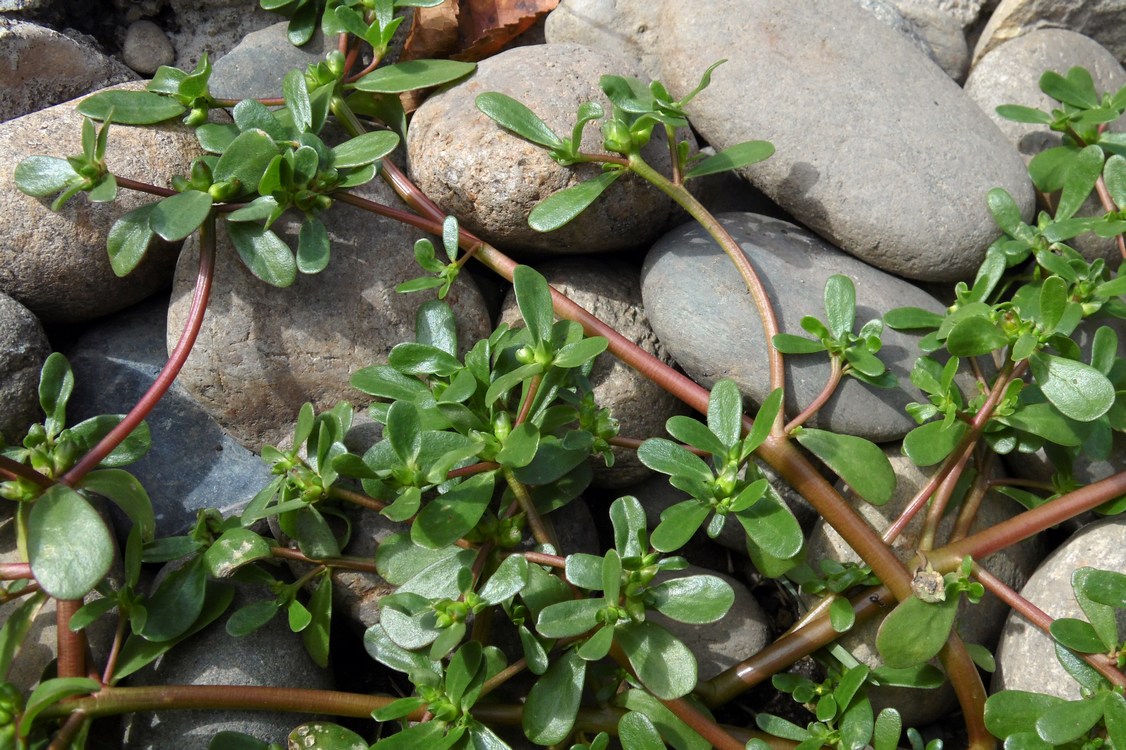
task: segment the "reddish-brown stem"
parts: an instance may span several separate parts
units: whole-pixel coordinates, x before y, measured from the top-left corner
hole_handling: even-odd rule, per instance
[[[744,750],[745,741],[741,741],[732,736],[726,729],[704,714],[688,701],[683,698],[661,701],[669,710],[694,731],[719,750]]]
[[[840,637],[840,633],[833,629],[826,611],[822,616],[783,636],[749,658],[709,680],[698,684],[695,693],[709,708],[724,704],[743,692],[759,684],[803,657],[808,655]],[[867,620],[894,604],[890,591],[882,586],[865,592],[851,599],[857,623]]]
[[[919,490],[900,516],[884,533],[882,539],[890,545],[908,525],[914,517],[926,504],[930,497],[954,470],[958,465],[963,465],[972,452],[1000,400],[1012,379],[1020,377],[1027,365],[1025,361],[1014,366],[1007,376],[999,376],[983,405],[970,424],[970,428],[943,464],[942,468]]]
[[[995,453],[990,452],[977,462],[977,473],[960,506],[954,527],[947,541],[952,542],[968,536],[990,486],[986,476],[993,471],[993,463],[996,457]]]
[[[997,741],[985,727],[984,718],[984,708],[987,694],[979,672],[963,642],[956,632],[952,632],[939,653],[939,657],[948,678],[953,688],[963,712],[963,719],[965,723],[969,750],[991,750],[997,746]]]
[[[538,392],[542,379],[542,375],[537,374],[530,379],[527,392],[513,426],[517,426],[523,423],[528,417],[531,411],[532,405]]]
[[[524,512],[529,527],[537,543],[543,545],[550,545],[554,550],[559,551],[559,544],[553,530],[545,521],[538,511],[526,487],[516,478],[514,473],[510,468],[502,467],[502,473],[520,508]]]
[[[83,604],[82,599],[76,600],[56,600],[56,624],[57,672],[59,677],[83,677],[86,673],[85,656],[86,648],[85,631],[73,632],[69,626],[70,620],[73,615]]]
[[[0,563],[0,580],[13,580],[30,579],[33,577],[29,563],[23,562],[8,562],[4,563]]]
[[[843,370],[840,357],[835,355],[830,357],[831,370],[825,386],[815,399],[800,413],[787,423],[783,431],[787,434],[791,433],[794,429],[802,425],[818,411],[831,397],[836,390],[842,378]]]
[[[131,434],[134,429],[144,420],[171,386],[184,364],[193,347],[202,324],[211,288],[215,258],[215,227],[214,216],[210,215],[200,227],[200,248],[199,267],[192,300],[183,331],[171,355],[152,385],[121,422],[106,435],[60,479],[62,483],[73,486]]]
[[[329,496],[338,499],[378,512],[387,507],[387,503],[371,497],[365,494],[334,485],[329,490]]]
[[[565,558],[561,556],[529,551],[527,552],[519,552],[511,553],[522,555],[528,562],[536,564],[549,566],[560,569],[565,568]]]
[[[297,550],[279,546],[271,547],[271,555],[274,557],[288,559],[315,565],[319,565],[337,569],[350,570],[373,574],[378,574],[375,564],[364,559],[352,557],[338,557],[319,559],[312,559]]]
[[[144,192],[163,197],[169,197],[178,193],[175,190],[115,175],[114,176],[115,180],[119,188],[123,188],[141,192]]]
[[[938,487],[931,500],[917,545],[919,550],[926,551],[933,548],[936,533],[950,499],[973,453],[973,443],[969,443],[961,454],[958,461],[953,464]]]
[[[1025,619],[1051,638],[1050,627],[1054,619],[1036,605],[1021,595],[978,563],[974,562],[973,576],[1002,601]],[[1103,654],[1076,654],[1113,684],[1126,687],[1126,675],[1111,665]]]
[[[119,610],[117,624],[114,637],[109,654],[107,657],[101,680],[104,686],[112,684],[117,661],[126,635],[129,619],[124,613]]]
[[[81,712],[74,712],[69,716],[64,724],[52,739],[50,743],[47,747],[47,750],[68,750],[89,717]]]
[[[34,469],[5,456],[0,456],[0,478],[12,480],[23,479],[30,481],[45,489],[51,487],[53,482],[50,478],[40,473]]]

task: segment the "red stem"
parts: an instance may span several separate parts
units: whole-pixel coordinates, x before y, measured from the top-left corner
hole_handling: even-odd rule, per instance
[[[149,389],[122,421],[109,432],[104,438],[59,480],[72,487],[128,437],[148,415],[171,386],[184,364],[193,347],[202,324],[211,288],[215,259],[214,216],[210,215],[200,228],[200,248],[199,269],[192,300],[183,332],[169,359]]]

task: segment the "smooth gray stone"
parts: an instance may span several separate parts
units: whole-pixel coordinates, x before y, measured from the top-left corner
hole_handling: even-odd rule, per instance
[[[1112,53],[1087,36],[1065,29],[1045,28],[1030,31],[993,49],[978,61],[966,82],[965,91],[994,121],[1027,162],[1040,152],[1061,145],[1061,136],[1046,126],[1014,122],[997,115],[996,108],[1001,105],[1018,104],[1049,112],[1061,105],[1040,90],[1039,81],[1043,73],[1050,70],[1064,75],[1071,67],[1080,66],[1091,72],[1098,93],[1114,93],[1126,84],[1126,71]],[[1103,258],[1114,268],[1122,260],[1115,240],[1088,233],[1070,240],[1069,244],[1082,252],[1088,259]],[[1093,192],[1077,215],[1083,216],[1102,215],[1107,212]],[[1107,124],[1110,130],[1121,131],[1123,126],[1120,120]]]
[[[130,24],[126,32],[122,53],[125,61],[131,68],[139,73],[150,76],[156,72],[159,67],[173,64],[175,51],[161,28],[151,21],[141,20]]]
[[[41,324],[31,312],[7,295],[0,293],[0,444],[17,445],[21,442],[29,426],[44,419],[38,399],[39,374],[44,362],[52,349]]]
[[[1022,596],[1054,618],[1065,617],[1087,619],[1075,598],[1071,582],[1072,572],[1084,566],[1126,574],[1126,518],[1119,516],[1093,523],[1083,528],[1065,542],[1040,565],[1020,591]],[[1081,698],[1079,686],[1057,661],[1053,639],[1014,612],[1007,619],[995,653],[997,669],[993,677],[991,693],[1001,690],[1022,690],[1053,695],[1069,700]],[[1119,633],[1126,627],[1126,610],[1118,609],[1116,614]]]
[[[1035,198],[1021,158],[994,125],[945,73],[902,38],[853,3],[813,0],[809,2],[716,0],[706,13],[684,13],[676,1],[664,4],[661,58],[663,79],[675,97],[689,93],[710,63],[729,58],[713,75],[712,84],[687,106],[694,126],[712,146],[721,149],[752,139],[769,140],[777,150],[771,158],[742,170],[754,184],[797,219],[844,250],[886,271],[915,279],[938,281],[972,277],[993,240],[1000,234],[985,204],[987,190],[1000,185],[1013,194],[1025,217],[1031,217]]]
[[[935,60],[952,79],[960,83],[964,81],[969,69],[970,55],[965,33],[962,25],[953,14],[944,11],[931,0],[895,0],[894,4],[903,17],[912,22],[920,35],[927,43]]]
[[[330,674],[315,665],[303,647],[300,635],[291,632],[283,611],[263,627],[242,639],[231,636],[225,631],[226,615],[128,678],[128,685],[216,685],[294,687],[329,690],[334,687]],[[285,744],[288,733],[309,718],[297,713],[208,709],[204,711],[177,710],[131,714],[126,722],[123,750],[207,750],[214,735],[222,731],[243,732],[264,741]],[[239,587],[228,613],[269,595],[261,590]]]
[[[114,59],[101,53],[88,37],[80,35],[69,36],[31,22],[0,17],[0,91],[0,122],[16,118],[108,86],[137,79],[136,74]]]
[[[185,533],[195,522],[198,510],[215,506],[227,515],[239,512],[273,477],[268,466],[256,455],[235,442],[176,381],[147,418],[152,438],[152,449],[137,462],[126,467],[139,480],[153,501],[158,537]],[[78,340],[68,354],[77,381],[68,412],[71,423],[100,414],[127,413],[152,384],[168,357],[165,349],[167,297],[160,296],[101,322]]]
[[[105,241],[114,222],[127,212],[154,201],[151,195],[122,189],[114,202],[93,204],[81,195],[72,199],[57,214],[49,209],[50,199],[29,197],[18,191],[13,180],[0,180],[0,289],[26,306],[46,323],[68,323],[92,319],[127,307],[170,283],[178,246],[154,239],[144,260],[127,278],[116,277],[109,262]],[[111,126],[106,156],[107,166],[115,174],[156,185],[166,185],[173,174],[189,175],[191,161],[202,153],[193,131],[176,120],[150,127]],[[63,158],[81,152],[81,117],[75,109],[78,99],[0,124],[0,174],[11,175],[20,161],[34,154]],[[134,90],[142,84],[125,84]]]
[[[282,83],[286,74],[292,69],[304,69],[323,60],[326,52],[323,34],[318,30],[311,41],[301,47],[296,47],[288,41],[286,34],[288,22],[282,21],[240,36],[237,46],[214,62],[212,75],[209,81],[210,89],[214,96],[224,98],[278,97],[282,95]],[[262,64],[266,58],[270,64]]]
[[[1119,59],[1126,59],[1126,6],[1119,0],[1002,0],[992,13],[978,40],[973,53],[974,64],[993,48],[1030,31],[1042,28],[1064,28],[1090,36],[1109,50]]]
[[[525,104],[557,133],[569,138],[580,103],[596,100],[608,113],[612,105],[598,86],[601,75],[645,76],[640,66],[614,54],[573,44],[550,44],[510,49],[481,62],[472,76],[431,96],[416,112],[408,135],[409,172],[417,185],[444,210],[457,216],[464,226],[506,252],[531,251],[561,255],[621,250],[642,246],[656,238],[668,223],[674,203],[635,175],[623,176],[575,219],[552,232],[540,233],[527,225],[531,210],[548,196],[602,174],[601,166],[587,163],[564,168],[553,160],[546,150],[506,131],[477,109],[474,99],[483,92],[501,92]],[[656,170],[669,173],[669,149],[658,132],[642,153]],[[600,129],[591,125],[584,130],[582,150],[603,153]]]
[[[232,51],[251,34],[275,24],[288,22],[279,14],[261,9],[259,2],[248,3],[243,0],[168,0],[167,4],[174,15],[178,28],[168,34],[176,53],[175,67],[190,71],[195,67],[205,51],[213,64]],[[293,64],[284,57],[285,51],[279,48],[259,58],[259,67],[282,76],[292,67],[303,68],[305,63]],[[256,94],[237,94],[233,96],[250,97]],[[219,94],[212,87],[212,93],[217,96],[228,96]],[[280,96],[280,86],[278,92],[267,96]],[[284,26],[281,40],[285,41]]]
[[[750,399],[758,404],[770,393],[766,342],[757,312],[733,263],[700,227],[687,224],[667,234],[650,250],[642,274],[642,291],[647,315],[661,342],[690,376],[708,388],[721,378],[731,378]],[[856,328],[898,306],[915,306],[941,313],[945,308],[929,295],[912,285],[848,256],[817,237],[787,222],[745,212],[718,216],[751,261],[775,305],[781,331],[804,336],[800,318],[811,314],[824,321],[824,285],[829,276],[840,273],[852,278],[857,290]],[[908,379],[918,353],[916,336],[885,328],[880,357],[900,381],[896,389],[876,389],[849,376],[808,425],[857,435],[879,442],[899,439],[916,425],[903,409],[908,402],[926,400]],[[792,418],[821,392],[830,372],[828,356],[821,354],[787,356],[786,413]]]
[[[650,79],[660,78],[660,65],[657,55],[659,44],[660,26],[658,22],[660,3],[649,0],[563,0],[546,18],[545,32],[549,44],[574,43],[608,51],[627,59],[637,61]]]
[[[403,341],[414,341],[417,310],[431,295],[395,293],[397,284],[426,274],[415,262],[412,247],[424,234],[408,226],[346,205],[337,205],[322,215],[331,241],[331,259],[326,269],[315,275],[301,274],[290,288],[274,288],[252,275],[242,262],[223,231],[219,232],[213,289],[198,339],[178,381],[225,430],[246,447],[257,452],[264,445],[284,445],[290,438],[298,411],[306,400],[318,410],[328,410],[341,400],[364,407],[371,399],[350,385],[351,374],[365,366],[384,363],[392,347]],[[485,306],[471,276],[463,274],[445,298],[457,314],[459,341],[464,351],[493,330]],[[186,321],[198,268],[198,235],[188,238],[177,268],[168,315],[168,350],[172,350]],[[387,205],[402,205],[383,181],[376,180],[352,192]],[[271,228],[295,249],[300,221],[287,213]]]

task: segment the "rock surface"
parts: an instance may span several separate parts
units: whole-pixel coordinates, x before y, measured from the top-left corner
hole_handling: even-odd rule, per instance
[[[150,21],[140,20],[131,24],[127,30],[123,46],[123,57],[127,65],[135,71],[150,77],[161,66],[170,65],[174,62],[175,52],[171,43],[159,26]]]
[[[743,281],[729,259],[699,227],[688,224],[667,234],[651,249],[642,272],[642,291],[647,315],[661,342],[689,375],[708,388],[721,378],[732,378],[749,398],[758,404],[770,393],[766,343],[758,316]],[[805,336],[798,322],[805,314],[824,319],[823,289],[827,277],[841,273],[854,280],[858,300],[856,329],[892,308],[907,305],[942,312],[942,305],[908,282],[890,276],[843,253],[790,223],[757,215],[732,213],[719,217],[755,267],[775,307],[781,331]],[[915,336],[886,329],[880,357],[899,380],[898,389],[880,390],[848,377],[809,425],[860,435],[877,442],[899,439],[916,424],[904,411],[904,405],[921,397],[908,378],[918,353]],[[787,356],[786,413],[793,417],[822,391],[830,372],[828,356],[815,354]]]
[[[896,450],[888,450],[888,455],[899,483],[893,498],[883,506],[877,507],[865,502],[846,490],[845,497],[878,533],[882,533],[903,511],[915,493],[924,486],[930,475]],[[932,690],[907,690],[892,688],[871,688],[869,692],[876,712],[883,706],[892,705],[900,710],[905,726],[917,726],[934,721],[952,709],[957,703],[948,684]],[[991,647],[1000,631],[1009,607],[988,593],[977,605],[961,602],[956,626],[963,640]],[[1019,589],[1029,577],[1040,557],[1038,543],[1034,538],[1005,549],[979,561],[987,570],[1011,587]],[[831,559],[841,562],[858,562],[860,558],[831,527],[819,520],[808,540],[807,561],[817,571],[820,559]],[[840,643],[862,662],[874,667],[882,663],[874,645],[879,618],[860,624],[841,639]],[[986,495],[969,533],[988,528],[1015,515],[1021,508],[1014,501],[995,493]],[[904,562],[910,561],[918,547],[924,513],[915,517],[892,545],[893,552]],[[950,512],[944,517],[936,535],[936,545],[943,544],[954,527],[956,512]]]
[[[1097,92],[1115,92],[1126,84],[1126,71],[1110,52],[1090,38],[1066,29],[1044,28],[1030,31],[993,49],[978,61],[966,83],[965,92],[982,107],[1028,162],[1041,151],[1061,145],[1061,136],[1044,126],[1010,121],[997,114],[996,107],[1006,104],[1018,104],[1050,112],[1060,104],[1039,90],[1039,78],[1048,69],[1064,75],[1073,66],[1083,67],[1091,72]],[[1120,257],[1116,242],[1087,233],[1076,238],[1069,243],[1090,259],[1102,257],[1115,266]],[[1093,193],[1079,212],[1080,216],[1102,215],[1106,211]],[[1108,129],[1120,131],[1123,125],[1114,121]]]
[[[496,90],[524,103],[557,133],[569,137],[579,103],[597,100],[608,113],[611,105],[598,86],[600,76],[607,74],[641,77],[645,73],[635,64],[609,53],[571,44],[555,44],[511,49],[481,62],[473,76],[429,98],[415,113],[408,139],[409,169],[416,184],[444,210],[457,216],[464,226],[507,252],[536,250],[558,255],[616,250],[641,246],[655,238],[670,217],[671,200],[632,175],[620,179],[576,219],[551,233],[539,233],[527,225],[527,218],[534,206],[553,193],[600,175],[601,167],[591,164],[562,168],[543,149],[504,130],[475,107],[476,95]],[[642,153],[654,168],[667,174],[669,160],[667,147],[658,134]],[[600,131],[594,126],[586,128],[582,142],[585,152],[602,152]]]
[[[286,37],[287,22],[282,21],[246,34],[233,49],[214,63],[210,85],[213,96],[229,98],[276,97],[281,95],[282,82],[287,72],[295,68],[304,70],[308,65],[317,63],[324,59],[325,49],[323,34],[318,30],[311,41],[301,47],[293,46]],[[265,57],[272,62],[268,65],[261,65]]]
[[[117,278],[110,266],[105,246],[109,230],[120,216],[153,200],[152,196],[122,189],[113,203],[92,204],[82,195],[73,198],[57,214],[49,210],[50,200],[30,197],[18,191],[13,180],[6,178],[0,181],[0,290],[21,302],[46,323],[66,323],[86,320],[119,310],[144,298],[169,282],[175,261],[175,248],[158,240],[153,242],[143,263],[127,278]],[[189,173],[191,160],[201,154],[194,132],[176,122],[150,127],[112,126],[105,160],[113,173],[157,185],[167,185],[172,175]],[[20,161],[31,155],[46,155],[62,158],[81,152],[81,117],[75,110],[77,99],[0,124],[0,175],[11,175]]]
[[[792,3],[776,0],[748,5],[732,0],[709,5],[709,13],[681,13],[676,2],[664,5],[661,55],[663,78],[675,97],[694,89],[703,70],[717,59],[730,58],[713,76],[712,85],[688,105],[689,115],[704,139],[719,150],[750,139],[770,140],[777,150],[772,158],[742,170],[764,192],[797,219],[848,252],[883,270],[912,278],[938,281],[972,277],[998,231],[985,205],[986,191],[1000,184],[1012,194],[1026,217],[1032,216],[1033,192],[1020,157],[983,112],[941,71],[906,41],[852,3],[826,2]]]
[[[649,0],[563,0],[547,17],[545,27],[546,42],[553,44],[574,43],[607,51],[631,61],[638,61],[646,76],[655,80],[660,78],[660,66],[657,54],[660,33],[659,14],[662,3]]]
[[[18,445],[31,424],[43,418],[37,395],[40,369],[52,349],[41,324],[31,312],[7,295],[0,293],[0,444]]]
[[[243,445],[257,452],[265,444],[278,445],[289,438],[300,404],[310,400],[318,410],[329,409],[339,401],[359,402],[364,396],[348,384],[351,374],[362,367],[383,362],[393,345],[414,339],[416,310],[429,296],[422,294],[397,294],[393,288],[402,281],[422,275],[410,249],[422,233],[407,226],[341,205],[323,215],[332,244],[332,258],[326,270],[314,276],[303,275],[289,288],[271,287],[248,272],[220,227],[212,298],[197,342],[181,374],[180,382],[215,420]],[[466,349],[492,329],[479,293],[469,277],[462,277],[446,298],[458,315],[460,341]],[[177,269],[168,316],[168,349],[173,348],[186,319],[198,265],[198,238],[188,239]],[[354,192],[387,204],[396,204],[397,198],[378,180]],[[286,215],[272,227],[295,248],[299,222]]]
[[[551,285],[634,343],[667,364],[673,364],[672,356],[657,339],[645,315],[642,303],[638,270],[624,264],[588,258],[560,259],[537,267]],[[597,359],[589,378],[597,405],[610,409],[612,416],[620,421],[620,436],[641,438],[664,434],[665,421],[675,414],[686,413],[686,409],[680,401],[607,352]],[[635,451],[614,447],[615,466],[607,467],[601,457],[592,458],[596,486],[621,487],[643,480],[651,472],[637,459]],[[505,299],[500,320],[511,325],[522,325],[514,294],[510,293]]]
[[[119,62],[103,54],[92,44],[84,39],[76,39],[30,22],[4,18],[0,18],[0,100],[0,122],[16,118],[114,84],[135,80],[137,76]]]
[[[952,14],[945,12],[929,0],[899,0],[895,5],[900,14],[913,24],[930,49],[932,57],[952,79],[958,82],[964,81],[969,69],[970,54],[962,24]]]
[[[1054,618],[1066,617],[1087,619],[1074,597],[1071,580],[1073,572],[1082,567],[1092,567],[1126,574],[1126,519],[1115,517],[1088,525],[1065,542],[1040,565],[1020,591],[1022,596]],[[1057,661],[1052,638],[1014,612],[1007,619],[996,652],[997,669],[992,680],[992,693],[1005,689],[1039,692],[1072,700],[1081,698],[1079,686]],[[1118,609],[1118,626],[1120,634],[1126,627],[1126,611]]]
[[[129,678],[129,685],[226,685],[292,687],[327,690],[334,687],[329,674],[315,665],[303,648],[300,636],[290,632],[284,614],[279,614],[263,627],[243,639],[232,637],[224,629],[225,615]],[[242,732],[268,742],[285,743],[288,732],[307,719],[302,714],[210,709],[206,711],[169,711],[131,714],[126,723],[124,750],[207,750],[214,735],[221,731]],[[260,591],[244,592],[239,590],[229,612],[266,596]]]
[[[153,503],[159,537],[184,533],[194,524],[198,510],[215,506],[226,514],[238,513],[253,496],[273,478],[269,468],[260,458],[237,443],[196,403],[179,382],[175,382],[147,419],[152,438],[152,449],[128,469],[146,489]],[[167,299],[163,294],[104,321],[81,337],[68,353],[77,384],[67,411],[72,423],[95,415],[126,413],[148,389],[167,360],[165,324]]]
[[[206,52],[213,63],[233,49],[250,34],[278,22],[279,14],[263,10],[258,3],[247,4],[241,0],[170,0],[170,7],[176,18],[179,29],[168,35],[176,51],[175,67],[191,71]],[[281,69],[282,76],[289,68],[270,56],[269,64],[261,67]]]
[[[1109,50],[1119,59],[1126,59],[1126,6],[1116,0],[1002,0],[991,16],[980,36],[973,53],[974,64],[995,47],[1032,30],[1042,28],[1064,28],[1090,36]]]

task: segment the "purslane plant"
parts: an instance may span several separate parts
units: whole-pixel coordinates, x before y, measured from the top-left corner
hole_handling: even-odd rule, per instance
[[[988,201],[1005,235],[991,248],[973,285],[960,285],[946,315],[900,309],[855,331],[855,290],[845,277],[832,277],[825,291],[826,321],[802,321],[812,340],[782,331],[751,260],[684,187],[684,180],[745,166],[772,154],[771,145],[755,140],[695,161],[675,130],[688,124],[686,109],[717,68],[706,71],[698,88],[677,100],[662,86],[611,75],[601,81],[612,110],[586,102],[569,137],[558,136],[522,104],[497,93],[481,94],[477,106],[502,126],[547,149],[560,163],[601,162],[603,174],[548,198],[531,213],[530,225],[548,232],[578,215],[627,171],[649,180],[700,221],[742,274],[768,337],[772,394],[750,419],[735,385],[723,380],[709,392],[651,357],[444,215],[387,158],[407,126],[396,93],[455,80],[473,67],[441,60],[377,67],[397,26],[394,8],[434,3],[384,0],[262,3],[291,13],[290,38],[305,40],[318,23],[342,42],[322,63],[287,74],[278,100],[227,102],[210,97],[206,59],[191,74],[163,67],[146,92],[105,92],[84,102],[83,149],[69,160],[33,156],[17,168],[16,183],[31,195],[110,200],[117,188],[146,190],[162,199],[122,217],[107,238],[112,265],[122,275],[137,265],[155,235],[171,241],[201,232],[200,272],[188,327],[156,386],[130,414],[64,430],[69,371],[57,356],[45,365],[40,396],[47,420],[0,460],[4,496],[17,501],[30,563],[4,566],[5,596],[30,598],[0,630],[4,669],[45,594],[59,600],[59,674],[25,697],[6,687],[0,705],[5,742],[20,746],[81,746],[91,717],[166,706],[274,708],[404,723],[371,747],[504,747],[498,728],[518,725],[534,744],[605,747],[614,733],[625,747],[896,747],[903,727],[894,709],[872,717],[866,684],[932,685],[937,670],[922,663],[938,654],[962,706],[971,748],[1014,742],[1121,744],[1121,643],[1106,625],[1122,586],[1093,572],[1076,585],[1092,625],[1051,624],[1071,672],[1091,691],[1067,726],[1058,703],[1020,696],[987,699],[974,661],[989,661],[956,635],[956,603],[991,589],[1040,625],[1036,610],[974,561],[1088,509],[1117,513],[1126,490],[1123,474],[1080,488],[1070,470],[1071,458],[1105,455],[1122,422],[1123,366],[1111,328],[1096,329],[1087,356],[1071,338],[1089,318],[1121,312],[1126,282],[1063,244],[1085,230],[1113,237],[1123,230],[1126,175],[1116,139],[1100,126],[1124,110],[1122,93],[1099,98],[1080,71],[1044,79],[1063,107],[1043,121],[1067,136],[1036,181],[1043,191],[1063,190],[1056,212],[1024,225],[1010,198],[995,190]],[[378,401],[369,409],[383,437],[361,456],[343,446],[353,408],[300,409],[292,450],[262,449],[276,476],[238,518],[204,512],[189,535],[153,540],[150,503],[138,483],[114,465],[138,454],[145,441],[141,420],[183,363],[206,305],[217,225],[228,234],[247,267],[266,282],[282,286],[331,262],[321,215],[339,201],[440,234],[448,265],[425,240],[414,251],[427,276],[402,285],[403,291],[435,289],[442,298],[467,259],[476,258],[512,282],[525,325],[459,348],[449,306],[431,301],[420,310],[415,341],[396,346],[386,363],[357,371],[352,384]],[[231,603],[230,577],[261,584],[269,596],[231,614],[227,631],[245,636],[282,611],[315,660],[327,664],[333,569],[377,572],[396,588],[363,643],[375,661],[407,675],[417,694],[403,699],[292,689],[173,686],[126,688],[115,683],[221,616]],[[609,459],[617,424],[590,396],[589,367],[607,349],[707,416],[669,420],[668,433],[642,442],[638,456],[691,498],[669,509],[650,535],[638,500],[622,497],[608,508],[615,544],[599,556],[561,550],[550,516],[587,488],[592,455]],[[717,576],[665,577],[686,564],[674,554],[699,528],[716,535],[735,515],[759,572],[828,596],[777,642],[712,680],[698,682],[692,653],[649,614],[703,625],[720,620],[732,603],[732,589]],[[802,426],[848,374],[882,387],[891,380],[877,356],[882,325],[928,331],[911,378],[928,399],[910,409],[921,425],[904,441],[907,455],[936,473],[882,538],[855,514],[814,465],[818,460],[872,503],[888,499],[896,481],[882,450],[861,438]],[[168,188],[144,185],[104,168],[109,123],[146,124],[186,115],[206,153]],[[760,714],[756,734],[717,723],[709,711],[819,648],[829,677],[821,686],[777,675],[775,684],[815,710],[808,728]],[[1063,467],[1050,488],[1007,487],[1030,510],[989,530],[969,534],[994,455],[1042,448]],[[767,463],[858,551],[867,566],[826,570],[826,582],[801,565],[801,530],[756,461]],[[781,413],[784,356],[829,356],[832,373],[821,396],[795,416]],[[338,504],[353,504],[405,526],[379,546],[374,562],[344,556],[349,534]],[[106,580],[113,542],[83,493],[103,494],[123,507],[134,524],[124,548],[124,580]],[[888,668],[869,670],[833,643],[840,631],[885,612],[877,643]],[[119,625],[111,658],[92,680],[76,632],[116,608]],[[325,748],[366,747],[369,739],[321,721],[295,728],[290,743]],[[911,518],[927,510],[914,575],[887,547]],[[347,192],[379,173],[418,213],[373,204]],[[659,175],[639,154],[655,133],[665,135],[672,157],[672,175]],[[493,692],[526,671],[535,677],[523,706],[496,702]],[[287,210],[303,215],[296,252],[269,228]],[[142,561],[170,564],[158,588],[140,590]],[[582,131],[600,120],[605,153],[580,152]],[[1076,220],[1074,210],[1095,189],[1108,215]],[[297,544],[291,550],[254,530],[268,516]],[[489,639],[502,625],[518,634],[519,652],[503,654]],[[998,724],[1007,702],[1043,716],[1029,722]],[[330,148],[319,134],[333,116],[352,137]],[[936,539],[938,519],[957,501],[953,537]],[[295,582],[278,574],[280,559],[309,564]],[[213,748],[267,747],[225,732]],[[208,109],[233,107],[233,124],[206,123]],[[93,553],[97,562],[74,574],[66,562]],[[964,393],[958,371],[970,372],[975,389]],[[363,43],[371,47],[371,65],[359,66]]]

